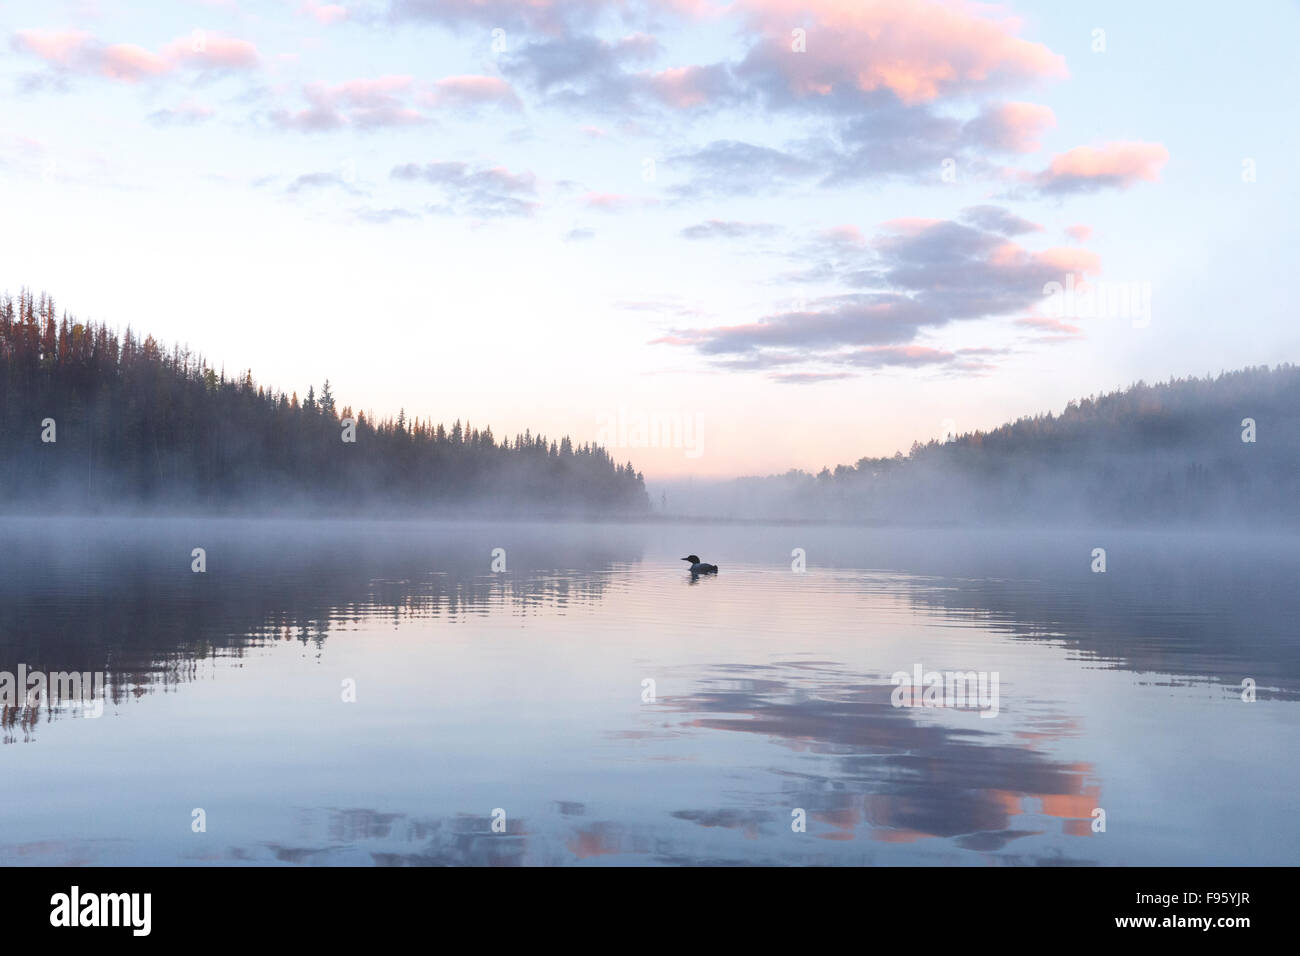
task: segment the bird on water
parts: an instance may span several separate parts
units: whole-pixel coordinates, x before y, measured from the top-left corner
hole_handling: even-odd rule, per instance
[[[698,556],[693,554],[681,559],[692,563],[689,569],[692,576],[704,574],[717,574],[719,569],[717,565],[702,562]]]

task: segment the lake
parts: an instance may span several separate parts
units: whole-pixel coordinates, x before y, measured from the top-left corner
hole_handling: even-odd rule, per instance
[[[1300,728],[1300,538],[1287,536],[1097,530],[1015,531],[648,523],[524,523],[0,518],[0,673],[103,673],[103,706],[22,696],[4,708],[0,762],[8,798],[0,806],[0,863],[8,865],[799,865],[1179,865],[1294,864],[1300,846],[1296,742]],[[933,694],[904,692],[898,674],[939,677]],[[722,571],[692,580],[681,557],[694,552]]]

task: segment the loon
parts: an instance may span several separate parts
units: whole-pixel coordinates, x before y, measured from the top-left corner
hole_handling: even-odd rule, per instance
[[[718,573],[718,566],[712,564],[702,563],[699,557],[693,554],[681,559],[682,560],[691,562],[691,566],[689,570],[692,576],[703,574],[714,574]]]

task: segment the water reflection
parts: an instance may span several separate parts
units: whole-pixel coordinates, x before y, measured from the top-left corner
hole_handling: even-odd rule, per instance
[[[1297,547],[1112,539],[1112,571],[1094,577],[1078,559],[1089,540],[998,541],[799,530],[816,562],[805,575],[785,571],[786,530],[617,527],[187,522],[58,524],[0,521],[0,670],[107,671],[110,712],[94,723],[36,703],[3,710],[4,769],[59,797],[47,807],[0,807],[0,862],[345,865],[772,864],[1266,862],[1299,843],[1289,807],[1298,772],[1284,753],[1298,726]],[[999,716],[894,707],[890,673],[917,664],[1001,670],[1007,699]],[[210,803],[220,827],[190,840],[159,834],[155,820]],[[725,559],[721,576],[693,583],[676,561],[684,540]],[[339,679],[357,676],[363,691],[355,708],[339,704]],[[1236,699],[1243,675],[1259,682],[1259,703],[1249,709]],[[1098,807],[1124,821],[1118,831],[1094,832]],[[190,572],[190,550],[202,546],[209,557],[205,575]],[[129,781],[121,767],[134,759],[152,775]],[[658,697],[638,699],[647,674],[658,680]],[[493,549],[504,548],[508,571],[491,572]],[[508,812],[506,832],[492,830],[494,807]],[[806,834],[791,828],[793,813],[806,813]],[[58,765],[45,757],[57,729]]]
[[[1055,822],[1063,834],[1088,836],[1092,809],[1100,805],[1101,791],[1088,764],[1059,761],[1040,748],[1041,741],[1053,739],[1062,723],[1046,722],[1008,744],[991,732],[919,722],[912,711],[891,705],[892,686],[884,683],[848,683],[836,669],[820,666],[781,665],[746,668],[753,677],[718,677],[703,681],[707,689],[669,702],[674,709],[691,716],[690,725],[711,730],[758,735],[792,749],[830,757],[821,771],[788,776],[782,803],[806,809],[810,818],[825,826],[809,830],[822,839],[851,839],[865,826],[871,839],[892,843],[909,843],[925,837],[960,837],[958,845],[972,849],[999,849],[1016,838],[1043,832],[1014,826],[1032,799],[1039,822]],[[674,815],[704,826],[738,828],[751,835],[767,824],[786,825],[771,813],[701,810],[679,810]]]
[[[594,540],[592,531],[527,526],[438,526],[435,531],[380,522],[335,525],[300,522],[28,522],[0,521],[4,549],[0,587],[0,671],[85,672],[105,672],[108,700],[117,704],[152,692],[167,692],[199,676],[201,662],[217,657],[240,657],[269,642],[290,641],[319,649],[329,634],[383,616],[395,625],[427,619],[455,623],[504,610],[519,615],[554,613],[600,600],[609,580],[599,572],[640,559],[639,549],[616,531]],[[29,742],[37,725],[67,714],[38,699],[0,708],[3,743]],[[507,573],[490,572],[490,550],[509,543]],[[190,553],[198,545],[208,553],[206,573],[193,573]]]
[[[1300,618],[1300,604],[1294,584],[1300,571],[1293,557],[1289,560],[1256,560],[1207,569],[1201,578],[1178,575],[1178,569],[1152,561],[1139,576],[1107,578],[1104,583],[1080,580],[1067,590],[1060,581],[944,580],[941,585],[912,587],[911,598],[917,608],[1022,640],[1057,643],[1086,660],[1134,672],[1220,685],[1225,693],[1238,694],[1243,677],[1254,679],[1260,699],[1300,700],[1300,645],[1292,622]]]

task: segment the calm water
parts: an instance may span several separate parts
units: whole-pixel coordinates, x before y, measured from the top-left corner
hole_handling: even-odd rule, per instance
[[[7,797],[0,805],[0,864],[1074,864],[1295,864],[1300,842],[1295,806],[1300,722],[1300,539],[1085,532],[1016,534],[790,527],[0,520],[0,671],[106,671],[109,684],[102,717],[22,703],[5,711],[0,761]],[[915,669],[998,674],[998,715],[982,718],[978,707],[894,707],[891,674]],[[679,557],[692,551],[722,566],[720,576],[691,582]],[[1107,573],[1089,571],[1094,547],[1107,549]],[[206,548],[207,573],[191,572],[192,548]],[[492,573],[492,549],[505,548],[506,571]],[[807,572],[792,572],[792,549],[805,550]],[[1241,701],[1242,679],[1257,682],[1256,701]],[[1093,832],[1093,809],[1105,810],[1106,832]],[[192,832],[194,809],[205,812],[206,832]],[[793,832],[794,810],[804,811],[807,832]],[[505,833],[492,832],[496,809],[504,810]]]

